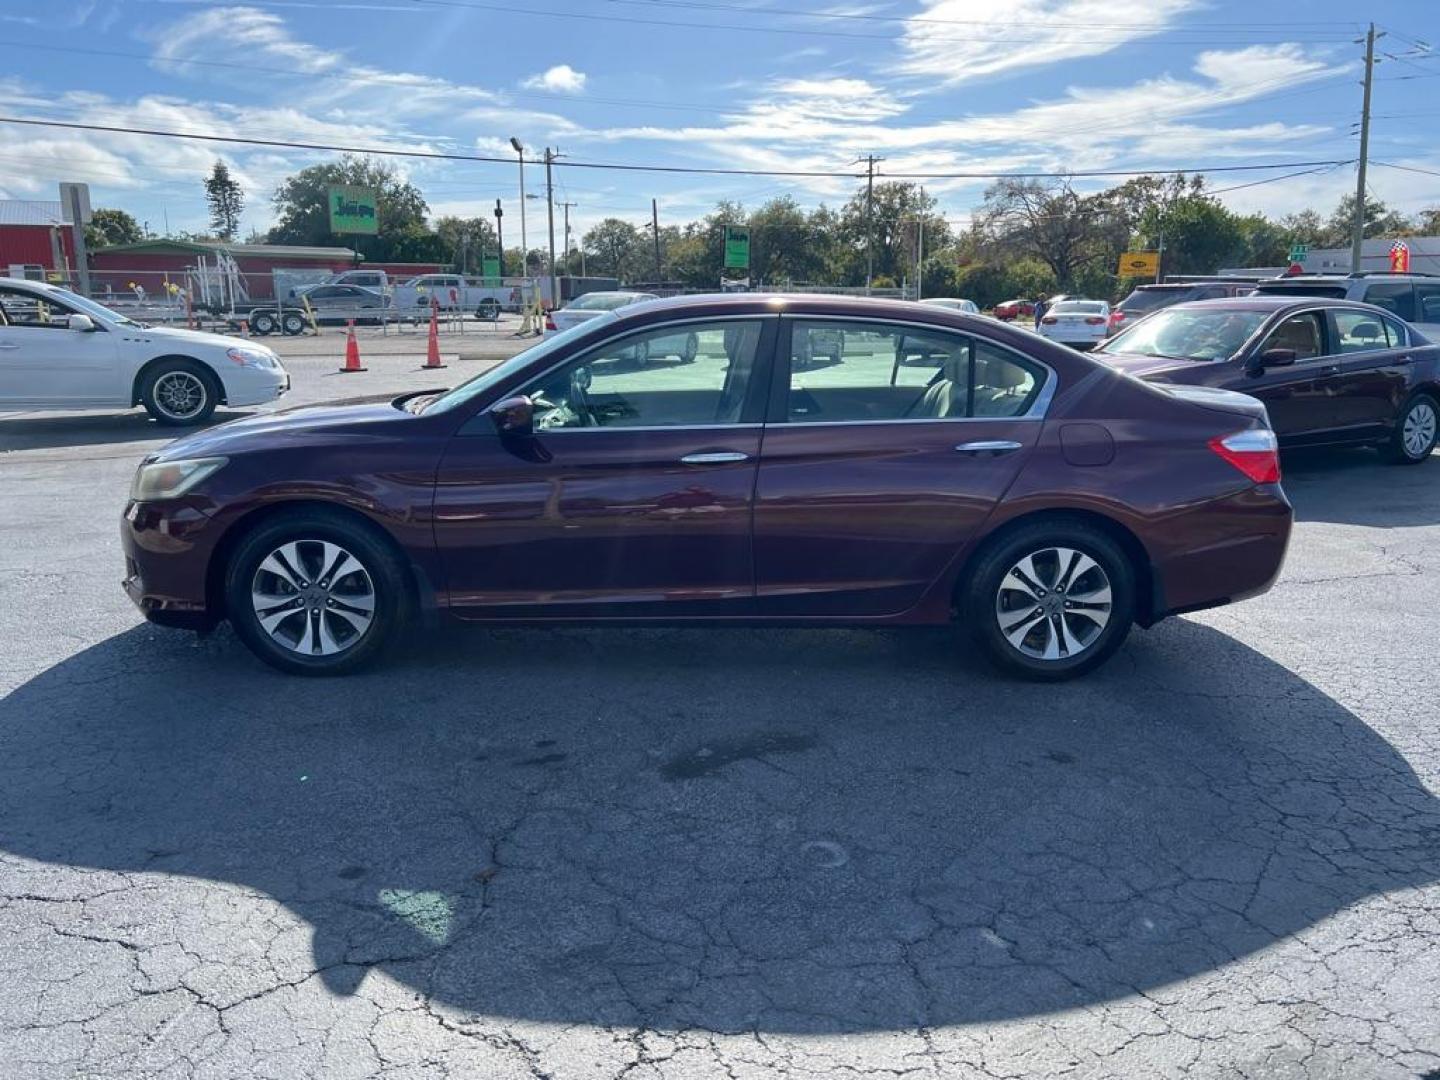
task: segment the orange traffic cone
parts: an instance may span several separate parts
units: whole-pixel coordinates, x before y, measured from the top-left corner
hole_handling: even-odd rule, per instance
[[[447,367],[441,361],[438,336],[438,303],[432,303],[428,338],[427,359],[421,369],[437,369]]]
[[[242,337],[249,338],[250,336],[250,332],[248,324],[248,320],[242,319],[240,323],[241,333]]]
[[[360,355],[354,329],[354,319],[347,321],[347,337],[345,359],[344,365],[338,370],[342,373],[357,372],[368,370],[360,364]]]

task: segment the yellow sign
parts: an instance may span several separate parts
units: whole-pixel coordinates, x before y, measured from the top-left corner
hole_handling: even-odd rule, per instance
[[[1159,265],[1159,252],[1140,251],[1123,253],[1119,260],[1118,275],[1123,276],[1153,276],[1158,273]]]

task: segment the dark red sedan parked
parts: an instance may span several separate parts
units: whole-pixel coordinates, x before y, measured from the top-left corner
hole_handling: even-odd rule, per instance
[[[992,658],[1028,676],[1059,679],[1093,668],[1118,647],[1133,624],[1241,599],[1268,589],[1281,567],[1292,516],[1279,482],[1275,439],[1256,400],[1222,391],[1149,386],[1025,331],[944,309],[891,301],[737,295],[642,303],[583,322],[453,389],[367,403],[308,408],[236,421],[177,441],[141,464],[125,517],[126,589],[151,620],[202,629],[227,616],[248,646],[272,665],[299,674],[350,671],[376,656],[417,611],[480,622],[608,621],[882,625],[963,623]],[[693,362],[634,363],[644,341],[684,333],[698,340]],[[843,341],[838,360],[800,365],[795,358],[827,355],[813,343]]]
[[[1398,464],[1418,464],[1429,460],[1440,436],[1440,348],[1402,320],[1376,306],[1324,297],[1254,295],[1240,298],[1183,303],[1152,313],[1104,343],[1092,355],[1119,369],[1150,381],[1222,388],[1248,394],[1262,400],[1282,446],[1373,445]]]

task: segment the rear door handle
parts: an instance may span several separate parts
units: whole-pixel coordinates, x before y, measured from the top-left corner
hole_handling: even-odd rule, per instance
[[[1012,452],[1022,449],[1022,443],[1006,440],[981,440],[960,444],[954,447],[955,451],[967,454],[982,454],[986,453],[998,455]]]
[[[729,451],[730,452],[707,452],[690,454],[682,457],[680,461],[686,464],[712,464],[741,462],[749,459],[749,455],[745,453]]]

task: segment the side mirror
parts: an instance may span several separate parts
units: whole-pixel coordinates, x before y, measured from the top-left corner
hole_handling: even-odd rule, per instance
[[[1297,360],[1297,353],[1294,349],[1284,348],[1270,348],[1259,354],[1252,357],[1247,365],[1247,372],[1252,375],[1258,375],[1268,368],[1294,365]]]
[[[523,395],[503,399],[491,407],[488,411],[499,433],[503,436],[521,436],[533,434],[534,407],[530,398]]]
[[[86,314],[73,314],[68,317],[67,326],[69,330],[80,332],[95,332],[97,328],[93,320]]]

